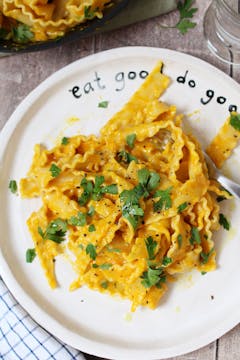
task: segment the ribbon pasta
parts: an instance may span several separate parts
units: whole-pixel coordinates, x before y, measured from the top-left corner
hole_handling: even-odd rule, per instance
[[[54,262],[57,255],[72,253],[68,258],[76,272],[76,278],[69,287],[73,290],[85,285],[92,289],[119,295],[132,301],[132,312],[139,306],[147,306],[152,309],[158,306],[159,301],[167,290],[167,284],[178,274],[194,269],[206,272],[214,270],[216,266],[213,234],[219,227],[219,205],[215,196],[230,198],[229,193],[222,189],[216,181],[209,179],[206,165],[199,145],[196,140],[184,133],[181,126],[182,116],[176,114],[176,108],[158,100],[169,84],[169,78],[161,72],[163,63],[159,62],[139,89],[124,107],[102,128],[100,137],[79,135],[69,138],[64,138],[60,144],[49,150],[38,144],[35,148],[32,164],[26,177],[20,180],[20,189],[22,197],[42,197],[42,207],[31,215],[27,222],[40,262],[51,287],[55,288],[57,284],[54,272]]]
[[[8,28],[14,21],[14,20],[29,27],[29,30],[32,35],[28,40],[35,41],[44,41],[50,39],[54,39],[62,36],[69,30],[75,26],[95,17],[102,18],[104,9],[107,4],[110,4],[111,0],[55,0],[51,1],[45,0],[2,0],[0,3],[0,13],[2,13],[2,17],[0,17],[0,28]]]

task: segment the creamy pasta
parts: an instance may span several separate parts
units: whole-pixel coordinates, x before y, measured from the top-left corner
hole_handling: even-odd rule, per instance
[[[44,41],[50,39],[55,39],[64,35],[69,30],[75,26],[83,23],[96,17],[100,19],[103,15],[104,8],[108,5],[111,5],[111,0],[54,0],[50,1],[46,0],[2,0],[0,3],[0,30],[6,30],[1,32],[1,37],[7,38],[12,38],[14,41],[23,43],[31,41]]]
[[[26,177],[20,180],[20,189],[22,197],[41,197],[43,206],[32,214],[27,222],[34,244],[35,249],[50,286],[54,289],[57,285],[54,269],[56,257],[69,252],[73,255],[68,258],[77,274],[69,288],[73,290],[85,285],[92,289],[113,294],[117,294],[132,301],[132,312],[139,306],[147,306],[152,309],[156,308],[167,289],[168,283],[178,274],[194,269],[204,272],[214,270],[216,266],[213,234],[219,227],[220,207],[216,197],[227,198],[232,197],[214,180],[209,178],[205,160],[199,144],[193,137],[185,134],[182,128],[182,115],[176,114],[176,107],[158,100],[169,84],[169,78],[161,72],[163,63],[159,62],[130,100],[102,129],[99,137],[79,135],[62,139],[61,143],[49,150],[39,144],[35,146],[32,164]]]

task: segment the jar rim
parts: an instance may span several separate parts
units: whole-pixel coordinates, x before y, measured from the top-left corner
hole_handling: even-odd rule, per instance
[[[224,7],[232,17],[239,19],[240,19],[240,0],[238,0],[238,4],[239,12],[236,12],[233,8],[229,6],[229,1],[223,0],[217,0],[217,1],[219,5],[223,5]]]

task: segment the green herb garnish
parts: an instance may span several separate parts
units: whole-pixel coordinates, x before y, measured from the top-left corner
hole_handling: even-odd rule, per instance
[[[87,221],[86,218],[86,214],[81,212],[78,212],[77,216],[71,216],[69,220],[68,219],[68,224],[72,225],[73,226],[82,226],[86,225]]]
[[[12,30],[12,36],[14,41],[20,43],[26,43],[30,41],[34,36],[35,35],[31,32],[30,27],[24,24],[20,24],[16,27],[13,27]]]
[[[57,218],[49,223],[44,233],[40,226],[39,228],[38,226],[38,232],[44,240],[49,239],[47,240],[51,240],[57,243],[60,243],[64,241],[67,230],[67,223],[66,221],[61,219],[62,218]]]
[[[130,222],[134,229],[136,229],[138,225],[139,221],[139,218],[144,215],[144,211],[143,210],[140,206],[139,201],[141,197],[144,193],[144,189],[140,183],[136,187],[130,190],[125,190],[121,193],[120,194],[120,200],[123,204],[122,209],[123,218],[124,217]]]
[[[239,131],[240,131],[240,114],[231,114],[230,117],[230,125],[235,129]]]
[[[191,245],[194,245],[194,243],[200,244],[201,242],[200,234],[198,228],[196,227],[192,227],[191,230],[191,234],[190,241]]]
[[[10,191],[14,194],[16,194],[18,189],[17,183],[16,180],[10,180],[9,184],[8,188],[9,186]]]
[[[93,216],[95,212],[95,210],[93,206],[91,205],[89,208],[88,212],[87,213],[88,216]]]
[[[92,195],[93,189],[93,182],[88,180],[84,177],[81,182],[81,184],[80,184],[83,189],[83,193],[81,195],[78,199],[79,204],[83,206],[84,205],[89,201]]]
[[[50,170],[52,177],[53,177],[55,178],[59,176],[61,172],[61,169],[55,164],[53,162],[50,168]]]
[[[108,281],[107,280],[102,282],[101,283],[101,287],[105,289],[109,288],[108,287]]]
[[[97,230],[96,229],[94,225],[95,224],[91,224],[90,226],[89,224],[88,230],[89,232],[93,232]]]
[[[28,263],[32,263],[36,256],[36,253],[35,248],[29,249],[31,248],[27,249],[26,254],[26,262]]]
[[[219,216],[219,223],[222,227],[223,226],[224,229],[228,231],[230,230],[230,223],[224,215],[225,214],[220,213]]]
[[[138,171],[138,175],[139,183],[143,186],[145,190],[144,195],[145,199],[148,195],[149,197],[149,192],[155,189],[159,184],[160,180],[160,176],[155,172],[150,172],[147,168],[143,168]]]
[[[188,204],[189,203],[185,202],[181,204],[178,206],[178,213],[181,213],[182,212],[187,208]]]
[[[134,148],[134,146],[136,138],[136,134],[134,133],[132,134],[127,135],[126,140],[127,145],[132,149]]]
[[[200,255],[201,262],[202,264],[206,264],[214,251],[214,248],[213,248],[207,253],[201,252]]]
[[[86,248],[86,254],[88,254],[92,260],[95,260],[97,255],[96,249],[95,245],[94,245],[90,243],[89,243]]]
[[[178,246],[180,249],[182,245],[182,241],[183,239],[181,234],[180,234],[177,236]]]
[[[162,261],[162,265],[165,266],[167,266],[172,263],[172,259],[170,257],[164,256]]]
[[[109,103],[108,101],[103,101],[99,103],[98,106],[100,108],[107,108]]]
[[[148,267],[148,270],[143,273],[141,277],[143,280],[141,281],[142,285],[146,288],[149,288],[155,285],[158,287],[161,287],[161,283],[164,283],[166,280],[166,276],[164,272],[163,268],[156,268]]]
[[[113,248],[109,246],[106,246],[107,251],[111,252],[120,253],[121,251],[121,250],[117,248]]]
[[[166,210],[172,207],[172,201],[170,195],[172,188],[173,187],[170,187],[165,190],[157,190],[155,194],[154,193],[154,198],[158,198],[160,199],[156,202],[154,202],[154,212],[157,212],[162,210]]]
[[[134,156],[124,150],[120,151],[117,155],[117,158],[118,162],[122,162],[126,164],[128,164],[132,161],[136,161],[134,162],[138,163],[138,159]]]
[[[145,242],[148,254],[148,259],[150,260],[154,260],[155,258],[155,251],[157,246],[157,242],[153,240],[153,239],[150,235],[146,240],[145,238]]]
[[[84,6],[84,15],[86,19],[92,19],[95,15],[95,11],[97,10],[92,10],[92,9],[91,5],[87,6]]]
[[[62,146],[63,145],[67,145],[69,143],[69,139],[67,137],[63,137],[61,141]]]

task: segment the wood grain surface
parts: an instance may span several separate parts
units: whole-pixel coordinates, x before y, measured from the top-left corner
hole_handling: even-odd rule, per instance
[[[159,47],[173,49],[193,55],[207,61],[231,76],[240,83],[240,68],[228,65],[221,62],[212,55],[207,48],[203,33],[203,22],[204,14],[211,1],[207,0],[197,0],[196,5],[199,9],[195,17],[197,23],[196,27],[183,36],[174,29],[163,29],[160,24],[172,24],[177,18],[177,12],[155,18],[128,26],[127,27],[59,46],[59,47],[39,52],[29,53],[0,58],[0,102],[1,106],[0,119],[0,129],[3,127],[14,110],[30,91],[55,71],[72,62],[78,59],[100,51],[117,47],[137,45]],[[240,325],[239,325],[221,338],[205,347],[189,354],[173,358],[170,360],[240,360]],[[85,355],[88,360],[99,359],[90,355]]]

